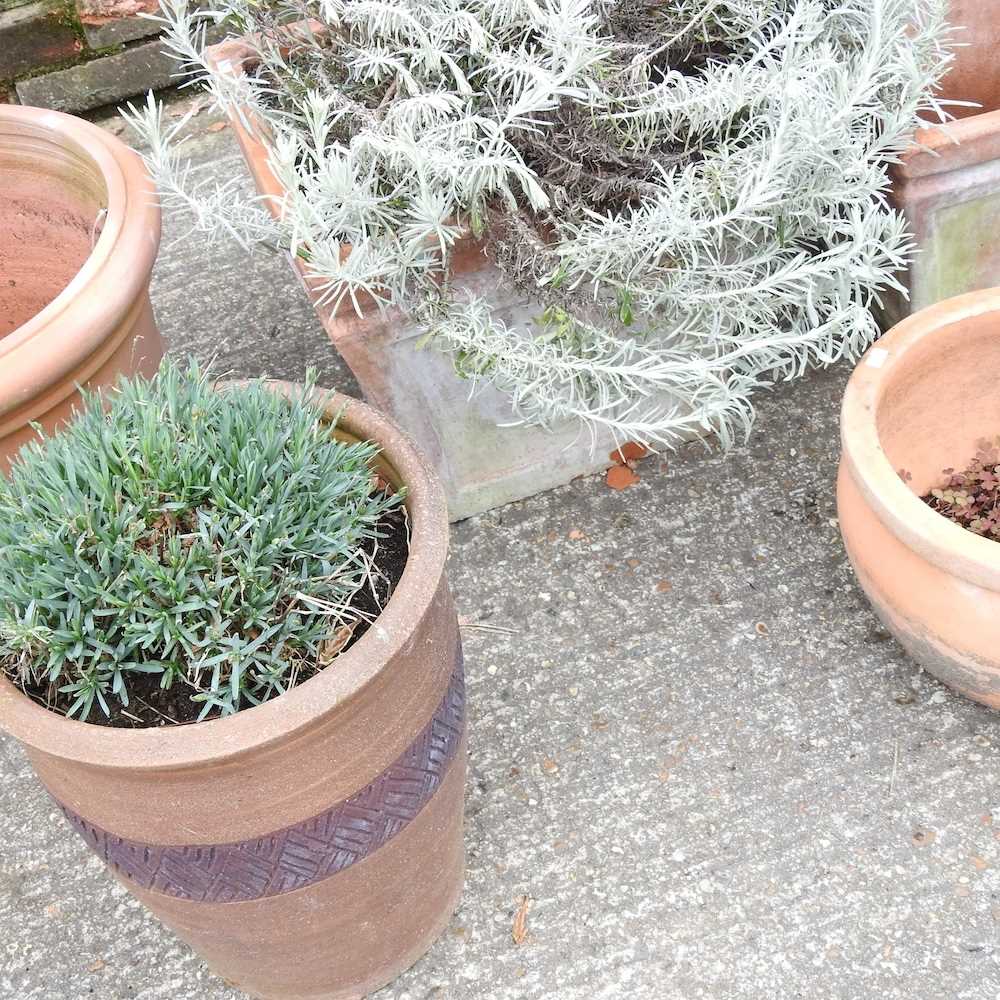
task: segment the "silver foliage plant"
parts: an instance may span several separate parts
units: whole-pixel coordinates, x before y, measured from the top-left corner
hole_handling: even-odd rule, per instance
[[[920,116],[947,117],[933,93],[950,60],[945,0],[269,0],[213,0],[198,12],[185,0],[161,0],[169,47],[218,103],[263,126],[274,172],[287,191],[277,222],[257,199],[243,199],[233,183],[193,182],[174,143],[182,124],[168,126],[155,103],[130,113],[165,197],[194,210],[196,230],[290,251],[305,260],[331,304],[399,306],[419,316],[435,346],[452,354],[460,374],[508,392],[521,419],[547,425],[570,418],[623,439],[668,445],[691,433],[712,432],[727,446],[751,428],[753,391],[863,351],[879,334],[871,310],[915,249],[901,217],[886,202],[887,166],[897,160]],[[455,245],[471,233],[516,284],[541,302],[535,324],[510,327],[446,280]],[[205,28],[224,24],[251,43],[254,67],[233,76],[205,60]]]

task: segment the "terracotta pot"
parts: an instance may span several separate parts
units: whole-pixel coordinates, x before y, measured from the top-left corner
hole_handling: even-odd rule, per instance
[[[951,108],[960,120],[947,125],[927,128],[916,133],[916,144],[893,171],[892,201],[904,213],[920,247],[904,281],[911,299],[893,296],[886,303],[887,326],[944,298],[1000,285],[1000,244],[995,237],[1000,225],[1000,62],[995,55],[1000,47],[1000,5],[982,0],[950,0],[950,23],[964,28],[954,36],[959,43],[953,67],[942,84],[941,98],[977,102],[981,108]]]
[[[860,583],[880,618],[916,661],[951,687],[991,707],[1000,708],[1000,650],[995,639],[1000,613],[1000,542],[977,536],[932,510],[918,498],[941,483],[944,468],[960,468],[975,455],[977,441],[1000,434],[1000,395],[996,390],[996,374],[1000,367],[1000,290],[968,294],[926,309],[895,327],[861,360],[848,385],[842,409],[842,456],[838,484],[839,521],[845,544]]]
[[[128,889],[207,960],[213,971],[252,996],[274,1000],[336,1000],[361,996],[387,983],[421,955],[445,927],[461,895],[464,864],[462,818],[466,761],[462,659],[457,622],[445,575],[449,523],[439,482],[407,438],[387,420],[358,401],[335,395],[327,407],[331,416],[343,407],[337,436],[375,440],[382,446],[380,474],[395,484],[406,483],[412,538],[408,561],[394,595],[370,630],[329,668],[273,700],[222,719],[169,728],[138,730],[110,729],[66,719],[39,706],[6,681],[0,682],[0,724],[22,742],[38,776],[74,825]]]
[[[34,420],[50,431],[67,418],[79,401],[78,385],[94,389],[115,382],[120,374],[154,373],[164,352],[148,297],[149,278],[159,245],[160,217],[155,191],[140,159],[121,142],[89,122],[53,111],[0,103],[0,431],[0,471],[5,471],[14,453],[35,434],[29,425]]]
[[[600,435],[592,448],[591,436],[575,421],[549,430],[531,426],[511,426],[519,421],[507,396],[486,385],[471,394],[471,383],[457,376],[450,358],[430,347],[422,349],[417,345],[425,331],[395,308],[381,312],[370,306],[360,318],[348,302],[335,311],[321,303],[301,260],[295,259],[294,266],[333,345],[351,368],[367,400],[393,417],[418,442],[435,465],[444,483],[451,519],[456,520],[565,484],[577,476],[602,471],[612,464],[607,456],[615,444],[611,433]],[[495,314],[511,327],[530,325],[543,311],[545,305],[514,288],[484,253],[482,243],[469,234],[458,242],[452,261],[451,286],[458,293],[466,292],[489,301]],[[284,190],[270,169],[262,125],[245,109],[230,112],[230,120],[259,193],[270,196],[269,207],[278,214]],[[209,49],[209,59],[221,72],[242,73],[255,57],[250,46],[232,39]]]

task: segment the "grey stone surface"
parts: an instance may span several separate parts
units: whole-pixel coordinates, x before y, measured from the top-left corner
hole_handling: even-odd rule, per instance
[[[79,47],[74,29],[65,17],[60,16],[62,12],[56,0],[39,0],[33,3],[0,10],[0,80],[8,80],[47,64],[59,62],[74,57]]]
[[[75,113],[114,104],[150,90],[157,90],[171,86],[177,69],[177,63],[163,52],[158,41],[152,41],[115,54],[95,59],[58,71],[18,81],[14,87],[22,104]]]
[[[876,622],[854,582],[838,539],[834,503],[838,403],[848,371],[842,367],[763,396],[753,441],[725,457],[694,447],[642,463],[640,485],[616,494],[592,477],[455,526],[450,570],[466,639],[472,760],[467,805],[468,882],[461,909],[431,952],[376,1000],[994,1000],[1000,996],[1000,738],[996,715],[954,696],[916,668]],[[3,738],[0,754],[0,997],[21,1000],[234,1000],[239,998],[108,878],[37,787],[19,748]],[[251,259],[225,246],[188,242],[164,246],[153,291],[173,351],[191,351],[240,373],[297,376],[312,362],[330,385],[351,386],[283,260]],[[240,170],[227,130],[195,139],[194,154],[220,174]],[[533,899],[522,945],[510,937],[515,908],[524,894]],[[181,233],[180,219],[170,218],[167,241]]]
[[[157,35],[160,30],[160,25],[153,21],[139,16],[130,17],[82,20],[83,31],[90,47],[96,49],[106,48]]]

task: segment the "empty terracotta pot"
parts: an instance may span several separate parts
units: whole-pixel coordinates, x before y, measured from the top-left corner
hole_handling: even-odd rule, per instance
[[[904,278],[910,300],[897,295],[886,296],[886,321],[889,325],[920,309],[952,296],[1000,285],[1000,241],[995,240],[1000,221],[1000,62],[996,55],[1000,41],[1000,4],[983,0],[950,0],[948,20],[956,29],[955,62],[941,86],[942,99],[975,102],[979,107],[953,107],[949,109],[959,120],[944,127],[934,126],[918,131],[915,144],[893,171],[892,201],[905,216],[920,248]]]
[[[155,190],[140,159],[121,142],[89,122],[53,111],[0,103],[0,473],[20,447],[34,435],[29,423],[37,421],[51,431],[78,405],[80,384],[95,389],[116,381],[120,374],[154,373],[164,352],[148,297],[149,278],[159,245],[160,215]]]
[[[865,355],[850,379],[842,409],[842,455],[838,484],[840,530],[859,581],[880,618],[916,661],[952,688],[993,708],[1000,707],[1000,647],[995,640],[1000,613],[1000,543],[974,534],[932,510],[918,498],[941,484],[945,468],[966,468],[979,440],[1000,435],[1000,397],[995,384],[1000,365],[1000,290],[965,295],[928,308],[899,324]]]
[[[327,405],[331,416],[343,408],[336,434],[347,439],[372,439],[382,446],[379,473],[389,482],[406,485],[411,535],[410,555],[396,590],[371,628],[325,670],[273,700],[225,718],[174,727],[139,730],[111,729],[71,720],[42,708],[6,681],[0,681],[0,724],[21,742],[38,776],[71,822],[130,891],[206,959],[216,973],[253,997],[281,1000],[337,1000],[360,997],[389,981],[418,958],[445,927],[460,897],[464,873],[463,808],[466,753],[462,659],[457,621],[445,575],[449,523],[441,486],[425,461],[397,428],[366,405],[335,394]]]

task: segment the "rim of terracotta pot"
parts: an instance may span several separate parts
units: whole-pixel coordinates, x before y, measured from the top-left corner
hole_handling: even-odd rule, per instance
[[[242,106],[227,108],[227,116],[247,159],[260,193],[264,198],[269,212],[276,218],[280,217],[285,193],[284,187],[271,169],[269,153],[262,134],[262,124],[250,109]],[[243,75],[256,64],[257,56],[251,44],[245,38],[231,37],[208,47],[205,53],[207,65],[218,72],[238,77]],[[288,25],[287,30],[293,34],[300,25],[305,24],[307,30],[321,33],[324,29],[322,23],[313,19]]]
[[[74,373],[80,365],[102,347],[110,331],[117,329],[146,285],[159,247],[160,213],[156,189],[140,158],[119,140],[92,123],[60,112],[18,105],[0,104],[0,148],[8,155],[22,150],[46,157],[59,157],[105,186],[106,210],[102,230],[85,262],[66,287],[38,313],[0,340],[0,419]]]
[[[411,526],[410,548],[403,573],[387,605],[364,635],[325,669],[276,698],[226,717],[183,725],[140,729],[110,728],[70,719],[39,705],[0,675],[0,725],[16,739],[42,752],[81,763],[132,771],[182,768],[210,763],[255,751],[309,729],[334,712],[376,678],[385,664],[413,639],[414,630],[431,607],[445,567],[449,530],[444,493],[436,476],[408,436],[378,411],[352,398],[316,388],[312,398],[325,400],[325,411],[331,418],[340,413],[337,430],[350,439],[372,440],[381,447],[379,459],[407,489],[406,504]],[[301,392],[301,386],[278,381],[267,384],[285,395]]]
[[[948,122],[930,125],[919,129],[913,134],[913,143],[906,149],[894,170],[899,177],[911,181],[952,171],[996,157],[1000,133],[1000,110],[993,110]]]
[[[841,410],[842,457],[857,487],[880,521],[903,543],[946,572],[984,587],[1000,591],[1000,546],[996,541],[978,536],[932,510],[902,480],[882,447],[877,426],[879,410],[896,372],[911,351],[925,346],[944,330],[967,321],[983,322],[982,318],[995,313],[994,322],[1000,326],[1000,289],[974,292],[943,301],[914,314],[890,330],[866,352],[854,370],[846,389]]]

